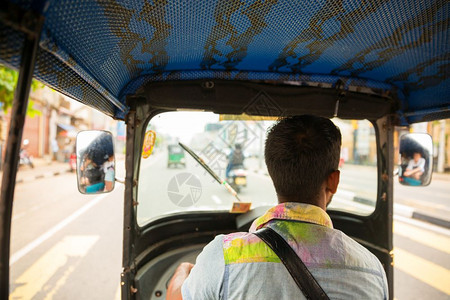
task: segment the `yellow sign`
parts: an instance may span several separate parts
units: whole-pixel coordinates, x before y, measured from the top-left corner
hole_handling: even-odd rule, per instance
[[[150,130],[145,133],[145,134],[142,152],[142,158],[146,159],[147,158],[150,156],[153,150],[156,138],[156,134],[154,131]]]
[[[245,213],[249,211],[251,207],[251,202],[233,202],[233,205],[230,211],[232,213]]]

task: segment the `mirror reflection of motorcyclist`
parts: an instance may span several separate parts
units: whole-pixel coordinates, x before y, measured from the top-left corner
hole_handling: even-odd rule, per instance
[[[85,153],[83,156],[80,168],[81,172],[80,182],[85,188],[85,193],[95,193],[103,190],[105,185],[104,182],[104,175],[103,171],[99,167],[92,159],[89,154],[90,153]]]
[[[226,170],[226,177],[229,177],[229,174],[231,170],[237,167],[243,167],[245,156],[244,158],[244,154],[242,150],[241,144],[236,144],[234,149],[231,152],[228,157],[228,164]]]
[[[115,173],[114,166],[114,154],[112,140],[110,136],[106,133],[103,133],[96,138],[95,138],[87,148],[82,158],[80,167],[81,173],[80,183],[86,187],[86,193],[95,193],[105,191],[110,191],[113,189]]]

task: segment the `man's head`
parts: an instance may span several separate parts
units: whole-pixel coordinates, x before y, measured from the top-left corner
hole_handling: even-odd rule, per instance
[[[414,152],[413,157],[414,161],[417,162],[421,159],[419,158],[422,158],[421,153],[417,152]]]
[[[283,118],[269,130],[265,146],[265,159],[268,171],[273,181],[280,202],[292,201],[313,204],[320,206],[326,206],[335,192],[339,181],[339,171],[337,171],[340,157],[341,137],[340,131],[329,119],[308,115]]]

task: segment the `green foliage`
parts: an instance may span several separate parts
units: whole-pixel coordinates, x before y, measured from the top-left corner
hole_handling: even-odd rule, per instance
[[[0,66],[0,101],[2,104],[3,111],[7,111],[12,105],[14,94],[16,83],[17,85],[18,74],[17,72],[7,68],[3,66]]]
[[[7,111],[12,107],[12,105],[14,98],[14,94],[17,83],[18,77],[18,72],[1,65],[0,66],[0,101],[1,107],[5,113]],[[33,101],[29,100],[27,111],[27,116],[32,117],[37,115],[41,115],[40,111],[33,108]],[[33,91],[37,89],[43,88],[43,84],[42,84],[37,81],[33,80],[31,87]]]

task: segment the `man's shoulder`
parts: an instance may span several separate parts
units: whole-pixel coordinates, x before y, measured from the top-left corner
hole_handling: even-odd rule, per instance
[[[222,235],[223,242],[240,239],[249,239],[255,236],[255,235],[249,232],[235,232],[224,235]]]
[[[381,264],[377,257],[366,248],[352,238],[348,236],[340,230],[336,230],[340,234],[345,252],[345,261],[347,265],[371,272],[373,272],[382,269]]]
[[[222,249],[225,262],[227,264],[255,262],[279,262],[278,258],[272,250],[260,239],[252,233],[246,232],[236,232],[224,235],[219,235],[211,242],[216,250]],[[327,228],[323,227],[324,232],[328,237],[327,247],[330,255],[334,257],[340,257],[338,264],[343,264],[348,267],[373,272],[380,269],[381,264],[377,258],[369,250],[341,231],[336,229]],[[325,246],[324,243],[316,246]],[[299,240],[301,244],[306,241]],[[304,258],[308,261],[307,257]],[[310,225],[316,227],[316,225]]]
[[[259,262],[280,262],[278,256],[260,239],[252,233],[246,232],[236,232],[230,234],[224,235],[222,240],[224,260],[226,265]]]

